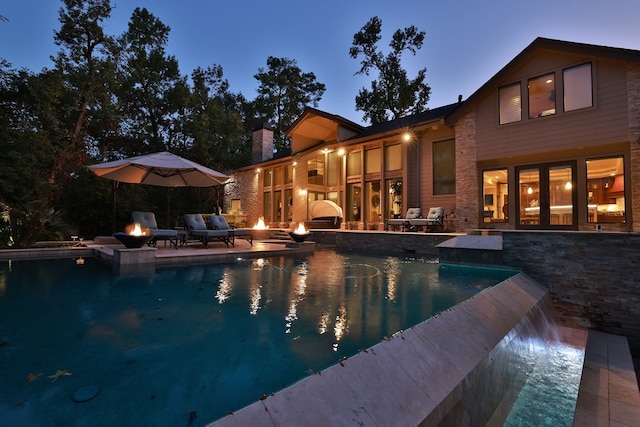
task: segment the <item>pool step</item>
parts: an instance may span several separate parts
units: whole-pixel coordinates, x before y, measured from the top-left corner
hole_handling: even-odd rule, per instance
[[[628,342],[626,337],[590,330],[588,334],[582,375],[573,424],[575,427],[592,426],[637,426],[640,419],[640,393]]]

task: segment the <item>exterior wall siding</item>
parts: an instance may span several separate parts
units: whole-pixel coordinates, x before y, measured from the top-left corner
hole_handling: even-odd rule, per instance
[[[628,135],[627,86],[626,64],[620,62],[608,61],[593,61],[596,88],[594,92],[595,104],[592,108],[566,113],[562,112],[562,99],[557,101],[557,115],[530,120],[524,116],[522,122],[498,126],[498,110],[497,89],[478,103],[476,107],[477,115],[478,161],[506,157],[528,156],[538,153],[552,153],[561,150],[569,150],[615,142],[627,141]],[[541,65],[537,61],[533,61],[508,80],[504,80],[504,84],[509,83],[544,73],[549,69],[541,67],[551,65],[545,62]],[[560,69],[580,62],[577,58],[558,57],[553,69]],[[557,84],[561,84],[562,78],[556,73]],[[585,62],[587,58],[582,58],[581,62]],[[523,117],[526,112],[523,105]]]

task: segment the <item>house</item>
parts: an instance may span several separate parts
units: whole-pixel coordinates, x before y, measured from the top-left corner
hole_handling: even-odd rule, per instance
[[[408,208],[440,206],[445,208],[445,228],[453,232],[481,228],[504,229],[593,230],[627,231],[640,228],[633,214],[640,215],[640,186],[631,183],[640,181],[640,51],[538,38],[466,100],[381,124],[364,127],[340,117],[309,107],[287,132],[292,141],[290,155],[273,159],[268,126],[259,127],[254,133],[254,165],[235,171],[227,189],[228,209],[246,214],[251,225],[261,216],[271,226],[290,227],[309,219],[309,204],[316,200],[331,200],[343,208],[342,229],[383,229],[388,218],[402,217]]]

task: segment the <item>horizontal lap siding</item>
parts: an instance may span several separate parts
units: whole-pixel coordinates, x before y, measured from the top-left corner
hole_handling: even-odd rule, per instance
[[[513,157],[620,142],[628,140],[628,112],[627,99],[626,64],[621,62],[607,61],[593,61],[596,81],[595,108],[567,113],[562,112],[562,99],[557,100],[558,112],[555,116],[531,120],[525,119],[522,122],[503,126],[498,125],[498,109],[497,92],[498,88],[479,103],[476,110],[478,119],[477,125],[478,157],[479,161],[508,157]],[[544,63],[545,69],[539,68],[534,61],[527,68],[519,71],[519,75],[503,82],[507,84],[519,79],[523,75],[529,77],[548,71],[549,64]],[[557,64],[558,68],[573,65],[577,62],[570,58],[570,62],[565,61]],[[556,79],[561,85],[562,78],[556,73]]]

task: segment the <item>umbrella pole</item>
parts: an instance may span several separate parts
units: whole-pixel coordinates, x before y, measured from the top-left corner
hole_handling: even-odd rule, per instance
[[[116,231],[117,223],[116,225],[117,199],[117,195],[118,181],[113,181],[113,191],[112,189],[113,201],[112,205],[113,207],[112,232],[115,233]]]

